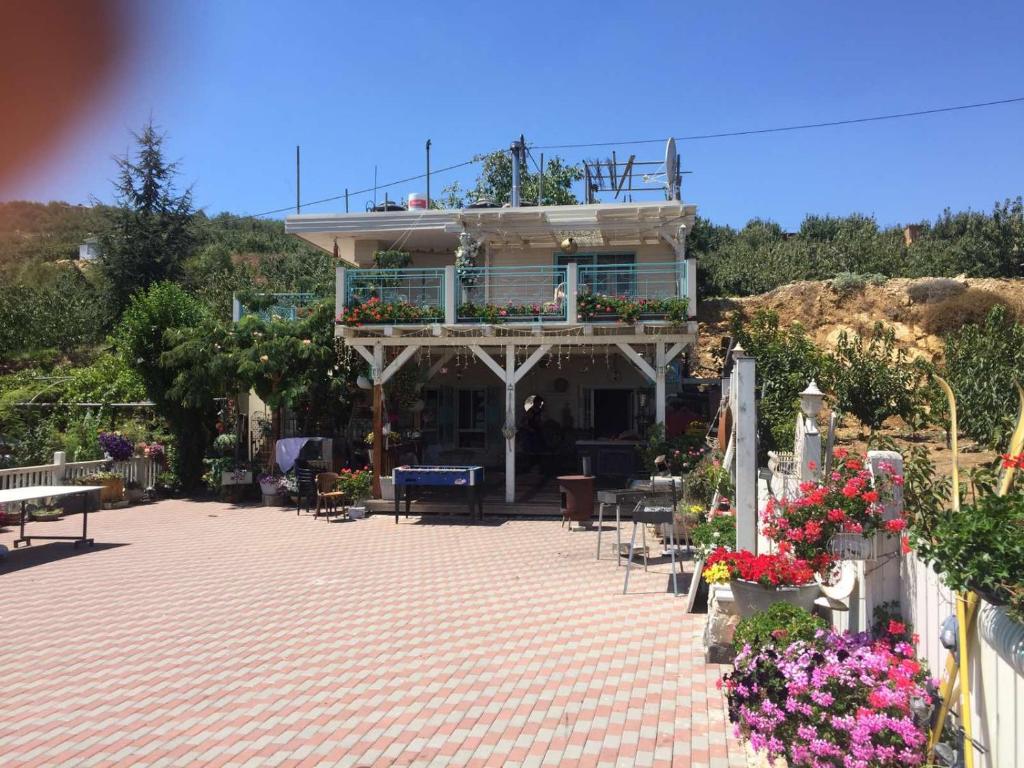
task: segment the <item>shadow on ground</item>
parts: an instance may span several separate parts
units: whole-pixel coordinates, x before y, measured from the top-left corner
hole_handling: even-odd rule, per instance
[[[6,558],[0,561],[0,574],[12,572],[69,558],[82,556],[129,545],[126,543],[97,543],[92,546],[86,545],[80,545],[76,547],[74,542],[64,541],[13,549],[8,552]]]

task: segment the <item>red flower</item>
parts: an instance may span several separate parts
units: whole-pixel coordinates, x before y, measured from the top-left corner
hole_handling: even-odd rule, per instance
[[[863,500],[869,503],[877,503],[880,497],[877,491],[872,490],[865,492],[860,496]]]
[[[894,620],[890,620],[887,628],[887,632],[892,635],[903,636],[906,632],[906,625],[900,621]]]
[[[891,533],[897,533],[905,529],[906,523],[904,519],[898,518],[897,519],[887,520],[884,524],[886,530]]]
[[[901,536],[901,553],[905,555],[910,553],[912,550],[909,541],[909,537],[905,536]]]

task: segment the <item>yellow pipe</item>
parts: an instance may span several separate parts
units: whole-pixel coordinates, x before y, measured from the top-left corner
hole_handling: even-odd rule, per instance
[[[1018,422],[1010,440],[1008,452],[1012,456],[1020,455],[1024,450],[1024,391],[1019,383],[1015,383],[1018,392],[1019,402]],[[1012,466],[1005,469],[1001,478],[998,495],[1002,496],[1009,492],[1012,485],[1016,468]]]
[[[961,703],[961,724],[964,735],[964,756],[965,768],[973,768],[974,763],[972,731],[973,727],[972,723],[968,647],[971,623],[976,612],[978,597],[974,592],[957,595],[958,642],[960,651],[959,668]]]

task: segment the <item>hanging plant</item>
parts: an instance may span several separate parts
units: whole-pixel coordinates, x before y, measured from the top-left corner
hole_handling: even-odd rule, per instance
[[[465,231],[459,235],[459,244],[455,252],[455,262],[456,270],[463,285],[470,286],[475,286],[479,279],[477,275],[471,271],[478,267],[478,261],[483,245],[469,233]]]

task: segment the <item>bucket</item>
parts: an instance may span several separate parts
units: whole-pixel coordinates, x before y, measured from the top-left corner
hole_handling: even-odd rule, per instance
[[[424,194],[418,193],[410,193],[408,197],[408,210],[424,210],[428,208],[427,198]]]

